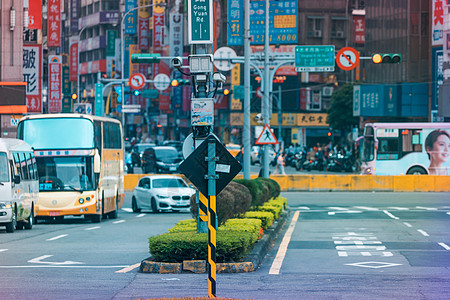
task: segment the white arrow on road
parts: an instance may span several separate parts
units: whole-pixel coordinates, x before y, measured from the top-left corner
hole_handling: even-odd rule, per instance
[[[32,263],[46,264],[53,265],[69,265],[80,264],[84,264],[80,262],[68,261],[61,262],[57,262],[41,261],[43,260],[51,257],[54,255],[44,255],[30,260],[27,262]]]

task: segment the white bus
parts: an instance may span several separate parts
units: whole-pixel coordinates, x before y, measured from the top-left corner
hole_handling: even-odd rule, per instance
[[[382,175],[428,174],[435,175],[449,175],[450,165],[450,123],[370,123],[365,125],[364,134],[361,150],[361,174]]]
[[[13,232],[17,229],[31,229],[35,221],[35,217],[39,209],[39,200],[38,177],[36,162],[33,150],[28,144],[21,140],[8,138],[0,138],[0,226],[6,226],[6,232]]]
[[[122,127],[118,120],[88,115],[72,114],[46,114],[27,116],[21,119],[18,125],[18,138],[27,142],[34,148],[39,176],[40,203],[39,218],[52,218],[60,220],[69,215],[82,216],[95,222],[100,222],[103,217],[117,218],[118,211],[124,203],[124,173],[122,137]]]

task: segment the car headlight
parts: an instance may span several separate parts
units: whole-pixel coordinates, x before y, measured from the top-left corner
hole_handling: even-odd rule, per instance
[[[157,195],[158,198],[165,199],[169,198],[169,196],[167,195]]]
[[[12,207],[11,205],[12,204],[7,202],[5,203],[6,202],[1,202],[0,205],[0,209],[8,209]]]

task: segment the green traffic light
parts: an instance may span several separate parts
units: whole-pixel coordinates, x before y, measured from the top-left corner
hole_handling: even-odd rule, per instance
[[[139,96],[140,95],[140,91],[139,90],[135,90],[134,93],[135,96]]]

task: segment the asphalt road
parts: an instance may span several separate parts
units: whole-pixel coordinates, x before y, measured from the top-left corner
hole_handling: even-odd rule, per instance
[[[286,225],[257,271],[249,273],[217,275],[217,296],[244,299],[446,299],[450,293],[450,206],[447,193],[283,193],[288,199],[290,215]],[[190,214],[176,213],[155,214],[148,212],[137,214],[130,212],[130,196],[128,192],[125,206],[116,220],[104,220],[99,224],[93,224],[81,218],[69,218],[58,224],[40,223],[30,231],[18,231],[9,235],[0,226],[0,299],[128,299],[168,297],[203,297],[208,295],[207,274],[155,274],[139,273],[137,267],[140,261],[149,256],[147,237],[165,232],[179,220],[190,218]]]

